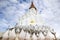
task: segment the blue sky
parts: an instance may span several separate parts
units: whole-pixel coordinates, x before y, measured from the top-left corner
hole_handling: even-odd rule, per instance
[[[10,26],[14,27],[16,23],[17,23],[19,18],[25,13],[26,13],[26,12],[29,8],[31,4],[32,0],[0,0],[0,32],[5,32],[9,27]],[[60,0],[33,0],[34,4],[38,11],[43,17],[46,22],[46,24],[50,25],[52,29],[53,27],[57,33],[58,37],[60,34],[58,33],[60,33],[59,29],[60,31],[60,8],[59,3],[60,5]]]

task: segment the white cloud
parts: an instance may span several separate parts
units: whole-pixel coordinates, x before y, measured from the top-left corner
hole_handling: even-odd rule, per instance
[[[8,0],[9,2],[14,3],[18,3],[18,1],[16,0]]]
[[[7,30],[5,29],[7,29],[9,25],[8,23],[5,19],[1,19],[3,20],[0,20],[0,31],[2,32]]]

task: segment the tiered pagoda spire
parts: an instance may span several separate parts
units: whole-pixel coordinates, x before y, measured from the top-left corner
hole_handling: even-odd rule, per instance
[[[35,8],[36,11],[36,8],[33,3],[32,1],[30,8],[28,9]]]

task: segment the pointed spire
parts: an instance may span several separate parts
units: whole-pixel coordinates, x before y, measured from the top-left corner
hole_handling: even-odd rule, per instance
[[[33,3],[32,1],[30,8],[28,9],[35,8],[36,11],[36,8]]]

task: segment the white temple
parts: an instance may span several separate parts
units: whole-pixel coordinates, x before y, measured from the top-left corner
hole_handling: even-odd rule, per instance
[[[38,14],[38,12],[34,7],[33,3],[32,2],[33,7],[30,8],[25,14],[20,17],[19,21],[14,28],[11,28],[4,33],[2,37],[3,37],[2,40],[56,40],[56,38],[55,33],[53,29],[50,29],[50,27],[45,25],[45,22],[43,18],[39,12]]]

